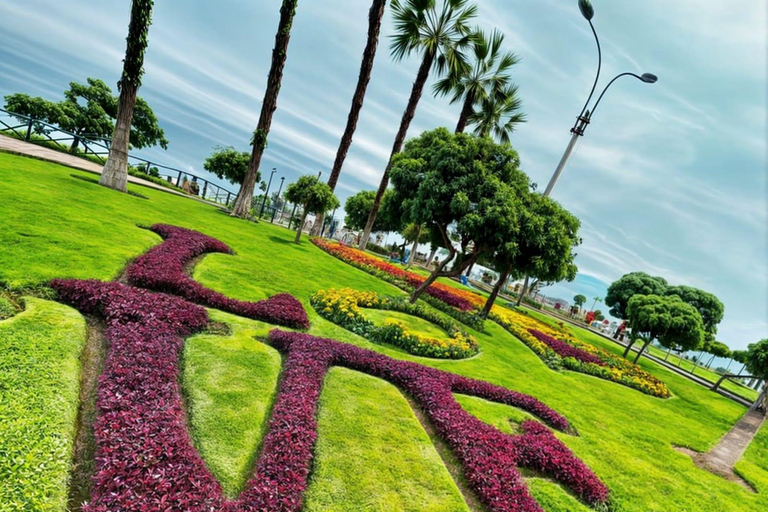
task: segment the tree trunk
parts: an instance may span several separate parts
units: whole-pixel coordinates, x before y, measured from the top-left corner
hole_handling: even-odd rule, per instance
[[[635,364],[637,364],[641,356],[650,344],[652,340],[650,337],[647,341],[646,340],[641,348],[641,349],[637,354],[633,362]]]
[[[474,96],[470,94],[467,94],[460,115],[455,131],[455,133],[462,133],[465,131],[468,119],[473,110],[474,102]]]
[[[79,135],[75,135],[71,144],[69,150],[70,153],[75,154],[80,142],[80,138]]]
[[[636,340],[632,337],[631,336],[628,338],[628,342],[622,357],[626,359],[630,351]]]
[[[729,362],[725,370],[726,370],[726,374],[727,373],[729,369],[733,362],[733,359],[729,359]]]
[[[529,278],[530,277],[526,276],[524,281],[523,286],[518,296],[516,306],[520,307],[520,306],[522,302],[523,298],[527,292],[528,288],[529,280]]]
[[[231,215],[244,218],[249,215],[258,172],[270,129],[273,115],[276,109],[290,37],[290,32],[297,5],[298,0],[283,0],[280,12],[280,17],[267,84],[257,128],[254,133],[252,154],[248,170],[234,204]]]
[[[708,362],[706,366],[707,369],[710,369],[712,363],[716,356],[717,355],[712,355],[712,356]]]
[[[427,261],[427,266],[431,265],[432,261],[433,261],[438,250],[436,247],[432,249]]]
[[[418,225],[416,235],[409,258],[408,262],[408,266],[412,266],[415,259],[415,255],[419,244],[419,239],[421,235],[422,225]]]
[[[299,243],[301,238],[302,232],[304,226],[309,212],[308,212],[306,205],[303,210],[303,212],[301,220],[298,226],[297,233],[295,240],[296,245],[297,244]]]
[[[767,382],[762,391],[750,409],[750,410],[763,412],[765,414],[768,410],[768,384]]]
[[[666,355],[664,360],[665,362],[667,361],[670,354],[672,350],[672,349],[673,348],[669,347]]]
[[[435,55],[431,51],[426,51],[421,64],[415,81],[413,85],[410,97],[402,118],[400,126],[393,145],[391,154],[383,175],[373,203],[372,209],[359,244],[359,249],[364,250],[369,239],[381,202],[383,196],[386,191],[389,181],[389,175],[393,162],[394,156],[401,151],[408,129],[414,116],[425,85],[428,79]]]
[[[375,58],[383,15],[385,10],[387,0],[373,0],[369,13],[369,24],[367,42],[364,51],[356,89],[353,98],[344,133],[343,133],[328,183],[331,190],[335,190],[342,168],[352,142],[353,137],[364,102],[366,91],[370,80]],[[312,231],[312,236],[319,236],[320,232],[317,226],[321,226],[324,219],[324,214],[319,214],[318,221]]]
[[[511,269],[507,267],[501,274],[498,280],[493,289],[491,294],[484,307],[480,315],[482,318],[486,319],[491,311],[494,303],[498,295],[501,288],[505,283]]]
[[[468,277],[470,276],[472,269],[473,271],[474,264],[474,263],[470,265],[467,268],[465,275]]]
[[[138,89],[133,83],[123,81],[120,93],[116,123],[107,160],[103,168],[99,184],[123,192],[127,192],[128,160],[128,153],[131,122]]]
[[[746,367],[746,366],[745,362],[737,375],[737,377],[742,375]]]

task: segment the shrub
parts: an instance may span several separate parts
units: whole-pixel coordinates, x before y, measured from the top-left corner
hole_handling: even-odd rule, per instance
[[[215,252],[231,254],[231,249],[224,243],[195,231],[169,225],[157,224],[149,228],[162,237],[165,241],[135,260],[127,269],[127,277],[130,284],[158,291],[178,295],[196,303],[230,312],[245,317],[294,328],[305,329],[309,327],[309,320],[303,307],[299,301],[289,294],[278,294],[268,299],[254,303],[231,299],[222,294],[209,289],[196,282],[185,274],[185,268],[194,258],[203,254]]]

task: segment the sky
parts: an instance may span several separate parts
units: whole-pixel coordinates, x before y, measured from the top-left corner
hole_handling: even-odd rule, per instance
[[[736,349],[768,336],[768,165],[767,126],[768,10],[765,0],[643,0],[593,0],[595,25],[603,47],[603,70],[598,91],[620,72],[654,72],[660,80],[651,86],[627,77],[616,82],[607,93],[552,195],[582,221],[583,244],[577,249],[580,274],[574,282],[557,284],[544,292],[570,300],[576,293],[604,297],[607,285],[630,271],[643,271],[714,293],[725,303],[725,315],[717,337]],[[233,146],[245,151],[258,119],[279,15],[280,1],[216,0],[165,0],[156,2],[140,95],[152,105],[170,142],[168,150],[152,149],[138,153],[155,161],[206,176],[201,163],[216,145]],[[283,83],[262,170],[277,168],[275,183],[284,175],[287,184],[303,174],[322,171],[327,179],[348,113],[366,37],[369,2],[354,0],[300,1],[292,31]],[[522,59],[513,72],[528,120],[512,136],[512,143],[532,180],[545,187],[569,140],[569,131],[589,92],[598,62],[594,39],[574,0],[479,0],[478,26],[501,29],[508,47]],[[58,100],[69,82],[95,77],[115,85],[121,72],[130,6],[129,0],[93,3],[84,0],[0,2],[0,96],[18,91]],[[373,74],[357,131],[337,189],[340,199],[378,185],[418,66],[417,58],[396,63],[388,56],[393,26],[388,8]],[[426,93],[408,133],[412,137],[439,126],[455,127],[460,107]]]

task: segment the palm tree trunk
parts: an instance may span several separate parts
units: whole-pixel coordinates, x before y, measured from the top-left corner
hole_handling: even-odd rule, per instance
[[[504,284],[510,272],[511,268],[506,268],[501,274],[498,280],[493,289],[491,294],[484,307],[480,315],[482,318],[486,319],[491,311],[495,301],[498,295],[501,288]]]
[[[467,94],[460,115],[455,132],[456,133],[464,133],[469,117],[473,110],[474,102],[474,96],[471,94]]]
[[[128,153],[130,138],[130,129],[138,90],[140,86],[145,51],[147,46],[147,35],[151,21],[151,16],[153,4],[153,0],[133,0],[131,10],[123,72],[119,84],[120,94],[115,127],[112,138],[108,157],[103,169],[99,184],[123,192],[127,191]]]
[[[303,212],[301,220],[298,226],[297,233],[297,234],[294,241],[297,245],[300,241],[301,237],[303,228],[305,224],[308,213],[309,213],[307,208],[305,204],[303,211]]]
[[[234,204],[231,215],[243,218],[247,217],[250,211],[258,172],[270,129],[273,115],[277,107],[277,102],[286,60],[291,28],[297,5],[298,0],[283,0],[280,12],[280,17],[267,84],[258,125],[253,137],[253,148],[248,170]]]
[[[348,153],[363,105],[366,92],[371,76],[384,12],[387,0],[373,0],[369,13],[369,25],[367,43],[363,55],[357,86],[353,97],[352,104],[347,120],[347,124],[340,143],[328,182],[329,187],[334,190],[337,183],[346,157]],[[318,220],[312,230],[312,236],[319,236],[321,227],[323,223],[325,214],[318,214]]]
[[[360,240],[359,249],[363,250],[366,246],[370,236],[383,196],[386,191],[389,181],[389,175],[393,162],[394,156],[401,151],[408,129],[414,116],[425,85],[428,79],[429,75],[435,56],[433,52],[426,51],[415,80],[407,106],[402,117],[400,126],[393,144],[392,151],[374,200],[371,212]]]

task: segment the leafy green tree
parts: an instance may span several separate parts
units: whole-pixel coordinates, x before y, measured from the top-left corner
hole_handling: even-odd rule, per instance
[[[413,264],[417,250],[419,244],[429,243],[431,237],[429,232],[423,224],[409,223],[400,233],[406,242],[412,242],[413,244],[409,257],[408,264],[409,266]]]
[[[586,303],[587,299],[586,295],[581,294],[577,294],[573,299],[574,304],[580,308],[582,306]]]
[[[272,55],[272,59],[258,124],[252,139],[252,152],[248,170],[232,209],[231,215],[243,218],[247,217],[251,209],[253,193],[258,179],[259,170],[263,153],[267,146],[267,139],[271,126],[273,114],[276,109],[285,65],[293,20],[296,11],[298,0],[283,0],[280,11],[280,17]],[[301,225],[298,232],[300,237]]]
[[[701,315],[703,320],[708,339],[713,340],[714,336],[717,332],[717,325],[722,321],[724,313],[724,305],[717,297],[712,294],[699,289],[687,286],[669,286],[666,291],[666,295],[675,295],[681,298],[685,302],[691,305],[697,309]]]
[[[285,195],[286,200],[302,206],[303,212],[298,228],[295,243],[299,243],[306,218],[309,213],[323,213],[338,207],[340,203],[338,199],[333,193],[328,185],[319,181],[318,177],[313,175],[305,175],[300,177],[297,181],[289,185],[286,190]]]
[[[392,0],[391,6],[395,24],[395,33],[391,47],[391,54],[395,61],[400,61],[414,53],[421,56],[421,63],[393,145],[391,153],[374,200],[373,206],[360,240],[360,250],[365,248],[371,233],[385,192],[388,186],[390,174],[396,156],[401,150],[424,88],[434,66],[438,75],[463,70],[468,66],[464,52],[472,42],[472,31],[468,23],[476,16],[477,6],[466,0],[443,0],[440,9],[436,7],[437,0]]]
[[[748,352],[747,350],[734,350],[731,355],[732,359],[737,362],[743,365],[737,375],[741,375],[744,371],[746,367],[746,364]]]
[[[363,230],[371,211],[375,195],[375,191],[371,190],[366,191],[361,191],[347,198],[344,209],[346,214],[344,221],[346,227],[352,230]],[[377,218],[373,231],[382,232],[401,231],[403,224],[399,211],[391,211],[396,209],[396,205],[390,203],[391,191],[387,190],[382,201],[380,214]]]
[[[451,104],[462,102],[462,108],[455,132],[459,133],[464,132],[470,116],[473,112],[476,105],[488,97],[502,95],[508,89],[511,82],[510,69],[520,60],[514,53],[501,51],[505,35],[496,29],[489,35],[478,29],[475,35],[469,54],[472,59],[470,66],[448,74],[434,85],[434,91],[436,95],[443,96],[450,95]]]
[[[721,342],[717,341],[711,341],[708,346],[707,353],[712,356],[706,364],[706,368],[710,368],[713,361],[716,357],[727,358],[731,356],[731,351],[729,347],[725,344]]]
[[[628,301],[627,312],[629,322],[632,327],[632,334],[624,354],[625,358],[628,354],[630,349],[637,339],[643,340],[643,346],[634,359],[635,364],[652,341],[656,338],[662,346],[666,348],[676,345],[685,350],[693,350],[702,343],[704,332],[701,316],[696,309],[675,296],[643,295],[636,294]]]
[[[498,145],[489,140],[465,134],[452,134],[445,127],[424,133],[407,143],[403,152],[397,155],[392,166],[393,200],[400,205],[407,221],[423,225],[442,239],[448,254],[421,286],[417,287],[410,299],[414,303],[424,290],[439,277],[457,276],[483,254],[494,252],[503,243],[513,224],[517,222],[520,199],[530,188],[530,180],[519,168],[519,157],[511,147]],[[458,236],[459,251],[450,240],[449,225]],[[446,266],[458,256],[457,260],[449,271]]]
[[[330,176],[328,180],[328,184],[332,191],[335,190],[344,162],[348,153],[363,105],[366,92],[370,79],[378,44],[379,35],[387,0],[373,0],[369,13],[369,25],[366,46],[364,50],[356,88],[354,93],[351,107],[344,132],[341,139]],[[319,236],[324,216],[320,215],[312,230],[313,236]]]
[[[660,277],[654,277],[642,272],[633,272],[623,276],[609,286],[605,300],[605,305],[610,308],[609,312],[613,317],[628,320],[627,308],[629,300],[635,295],[664,295],[668,286],[667,281]]]
[[[752,406],[752,410],[760,411],[764,414],[768,413],[768,338],[767,338],[748,346],[746,361],[746,366],[749,373],[755,377],[764,381],[765,385],[762,391]]]
[[[552,199],[536,193],[525,191],[519,196],[520,200],[515,221],[507,225],[508,231],[502,235],[503,242],[497,246],[490,257],[496,270],[501,274],[480,315],[486,319],[501,288],[510,276],[514,279],[530,276],[540,281],[553,282],[565,280],[572,281],[576,276],[577,268],[574,262],[575,254],[573,250],[580,242],[578,235],[580,221]],[[517,300],[522,300],[522,292]]]
[[[526,117],[522,110],[522,102],[518,95],[518,86],[510,85],[498,94],[489,96],[481,100],[468,119],[469,124],[474,125],[474,134],[483,137],[492,137],[501,144],[510,144],[510,135],[515,129],[517,125],[526,121]]]
[[[247,152],[241,152],[232,147],[216,147],[211,155],[204,162],[203,167],[209,172],[221,179],[225,179],[231,183],[236,184],[242,184],[248,170],[248,166],[250,159],[250,154]],[[258,173],[256,179],[260,179]]]
[[[115,120],[117,115],[118,97],[113,96],[112,91],[102,80],[87,77],[86,84],[71,82],[69,89],[64,92],[65,99],[59,103],[19,93],[5,96],[7,110],[21,114],[58,127],[75,135],[69,151],[76,152],[82,139],[97,140],[109,138],[115,128]],[[168,142],[156,116],[146,101],[137,96],[130,131],[129,147],[138,149],[158,145],[167,150]],[[43,131],[42,125],[32,126],[38,133]]]
[[[605,320],[605,317],[603,313],[598,309],[593,312],[594,314],[594,319],[598,321],[601,321]]]
[[[103,186],[123,192],[127,192],[128,151],[130,142],[131,125],[143,71],[144,54],[148,44],[148,34],[154,0],[132,0],[131,17],[128,31],[127,44],[122,75],[118,83],[118,88],[120,92],[118,101],[115,126],[110,145],[109,155],[103,169],[99,183]]]

